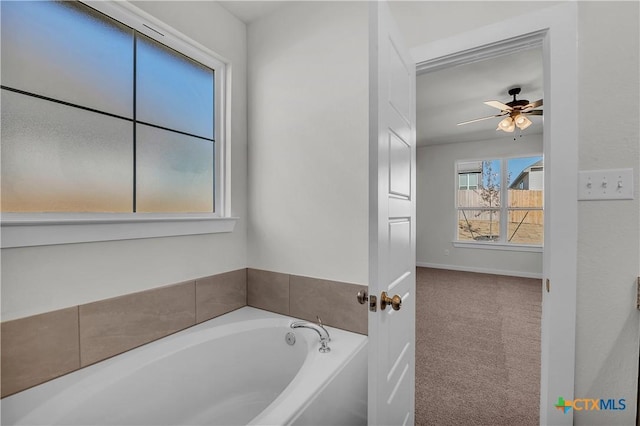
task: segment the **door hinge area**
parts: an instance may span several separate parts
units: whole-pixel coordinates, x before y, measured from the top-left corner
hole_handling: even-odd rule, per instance
[[[545,287],[547,292],[550,292],[550,279],[547,278],[546,280]]]

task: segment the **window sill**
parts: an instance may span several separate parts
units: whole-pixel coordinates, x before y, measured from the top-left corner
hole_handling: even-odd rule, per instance
[[[217,217],[212,214],[205,214],[109,213],[62,214],[58,213],[3,213],[1,217],[1,248],[10,248],[106,241],[137,239],[173,236],[224,233],[232,232],[238,219],[233,217]]]
[[[484,249],[495,250],[512,251],[525,252],[536,252],[543,253],[543,245],[534,245],[512,244],[503,243],[497,242],[490,242],[452,241],[453,247],[464,248]]]

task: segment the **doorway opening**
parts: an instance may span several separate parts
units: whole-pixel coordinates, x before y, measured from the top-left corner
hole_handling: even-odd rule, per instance
[[[544,284],[542,292],[540,389],[540,424],[572,425],[574,414],[561,412],[554,406],[559,397],[570,399],[574,397],[577,261],[577,189],[577,160],[578,156],[577,127],[577,113],[574,106],[577,101],[577,8],[575,4],[566,3],[544,9],[414,48],[412,54],[417,64],[418,73],[429,67],[449,67],[457,63],[471,62],[502,55],[510,49],[517,51],[532,44],[542,45],[544,92],[542,97],[545,101],[543,134],[544,170],[544,242],[542,274]]]
[[[417,264],[420,268],[417,275],[416,378],[416,419],[438,419],[439,424],[456,424],[472,421],[485,424],[539,424],[540,376],[540,352],[544,222],[543,217],[544,182],[543,115],[531,116],[527,127],[502,130],[498,124],[514,113],[511,104],[524,111],[542,111],[544,90],[542,45],[527,37],[527,43],[516,49],[511,45],[499,55],[494,49],[489,58],[434,62],[429,66],[423,65],[417,76],[417,143],[418,147],[417,206]],[[457,398],[466,401],[464,409],[454,409],[446,403]],[[518,103],[511,102],[515,87],[520,89]]]

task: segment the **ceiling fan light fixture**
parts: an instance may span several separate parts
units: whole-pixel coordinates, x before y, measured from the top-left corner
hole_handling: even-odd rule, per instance
[[[515,119],[515,124],[520,130],[524,130],[529,127],[532,123],[527,117],[521,114],[519,114]]]
[[[513,119],[510,116],[505,118],[498,124],[498,126],[497,130],[501,130],[507,132],[513,132],[515,129],[515,124]]]
[[[479,122],[498,117],[502,117],[495,131],[502,131],[510,133],[514,132],[516,127],[521,131],[526,129],[532,124],[531,120],[526,116],[531,115],[543,115],[542,110],[534,109],[543,105],[543,100],[540,99],[534,102],[530,102],[524,99],[517,99],[517,95],[521,92],[521,87],[515,87],[509,90],[509,95],[514,97],[512,101],[505,103],[495,100],[485,101],[484,104],[500,110],[500,114],[480,118],[463,122],[456,124],[459,126]]]

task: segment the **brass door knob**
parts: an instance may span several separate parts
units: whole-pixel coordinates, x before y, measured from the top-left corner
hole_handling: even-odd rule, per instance
[[[400,309],[402,303],[402,299],[399,295],[395,295],[391,299],[384,290],[381,294],[380,299],[380,306],[381,310],[385,310],[387,305],[391,305],[392,309],[396,311]]]
[[[376,296],[369,296],[366,290],[364,290],[357,293],[357,299],[360,304],[363,304],[368,301],[369,303],[369,310],[373,312],[376,312],[377,308],[377,300]]]

